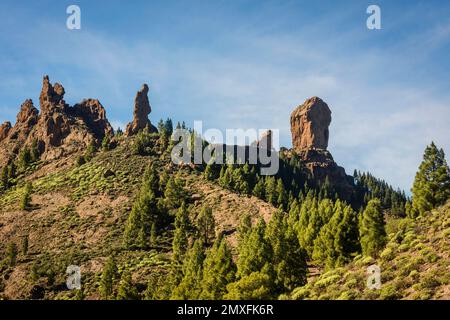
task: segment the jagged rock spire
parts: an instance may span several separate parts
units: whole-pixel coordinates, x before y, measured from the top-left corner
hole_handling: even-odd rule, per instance
[[[151,123],[147,116],[151,113],[151,108],[148,97],[149,88],[147,84],[143,84],[142,88],[137,92],[134,103],[133,121],[127,125],[125,132],[125,136],[130,136],[135,134],[141,130],[148,127],[151,132],[156,132],[157,130]]]

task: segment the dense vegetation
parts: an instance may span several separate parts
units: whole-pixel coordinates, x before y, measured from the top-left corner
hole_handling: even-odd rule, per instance
[[[65,189],[72,190],[72,203],[78,204],[92,192],[104,192],[113,198],[122,193],[133,199],[129,207],[123,207],[124,217],[111,222],[108,240],[95,254],[103,259],[102,270],[87,275],[82,290],[65,294],[61,286],[66,264],[85,261],[90,258],[73,251],[65,260],[53,253],[37,252],[27,272],[34,287],[31,297],[40,298],[46,297],[83,299],[88,296],[106,299],[220,299],[335,298],[352,299],[372,296],[363,289],[364,280],[342,272],[364,266],[378,258],[383,264],[412,247],[423,250],[410,236],[410,231],[422,225],[430,211],[445,204],[450,197],[450,174],[443,151],[431,144],[426,150],[412,189],[412,199],[368,173],[354,172],[356,198],[349,202],[343,201],[330,183],[313,184],[303,172],[299,159],[282,157],[280,173],[275,176],[260,176],[258,166],[246,163],[221,165],[205,164],[193,167],[175,166],[169,161],[173,142],[169,139],[174,129],[171,119],[158,123],[159,134],[142,131],[130,141],[119,134],[104,139],[100,145],[91,145],[75,162],[71,170],[39,179],[32,183],[25,178],[42,165],[33,150],[24,149],[17,160],[1,170],[1,204],[33,213],[32,194]],[[255,197],[276,208],[270,219],[253,218],[242,211],[235,245],[230,242],[228,233],[218,228],[215,213],[211,207],[199,201],[195,191],[187,187],[189,179],[200,179],[243,197]],[[25,234],[20,243],[12,241],[2,248],[0,291],[4,290],[2,284],[14,272],[17,262],[30,258],[29,247],[30,238]],[[448,210],[443,210],[438,229],[444,236],[442,246],[448,246]],[[69,204],[60,211],[77,228],[84,228]],[[374,298],[402,298],[396,292],[397,283]],[[327,287],[335,287],[344,277],[348,292],[328,292]],[[101,163],[113,164],[116,168],[97,172]],[[448,263],[448,257],[440,257],[437,249],[430,261],[442,258]],[[449,278],[439,276],[439,284],[448,285]],[[322,276],[311,277],[311,269],[317,269]],[[406,276],[418,278],[411,271]],[[399,249],[406,242],[409,248]],[[42,292],[54,292],[49,297]],[[434,297],[430,294],[418,298]],[[186,127],[178,123],[177,128]]]

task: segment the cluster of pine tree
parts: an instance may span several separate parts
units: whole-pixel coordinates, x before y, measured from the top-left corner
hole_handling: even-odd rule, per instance
[[[159,136],[160,136],[159,140],[161,148],[161,152],[167,149],[171,143],[172,142],[171,138],[173,131],[173,123],[171,119],[167,118],[165,121],[161,119],[158,123],[157,128],[158,128]]]
[[[224,188],[243,195],[253,195],[263,200],[268,202],[277,207],[281,207],[285,210],[294,198],[294,196],[291,191],[287,191],[283,182],[282,179],[275,176],[266,176],[257,174],[258,167],[255,165],[250,165],[246,163],[243,165],[225,165],[221,166],[213,164],[208,164],[204,171],[205,178],[211,181],[217,180],[218,184]]]
[[[4,166],[0,171],[1,172],[0,181],[0,191],[5,191],[14,185],[16,181],[17,176],[24,172],[33,164],[39,161],[41,153],[40,153],[38,145],[37,140],[33,140],[31,146],[24,146],[20,151],[16,161],[10,161],[8,165]]]
[[[384,210],[389,210],[390,214],[397,216],[405,216],[406,212],[405,207],[409,200],[406,196],[404,191],[398,189],[396,190],[390,185],[386,181],[378,179],[369,173],[362,173],[356,170],[354,172],[355,184],[357,188],[360,198],[362,198],[364,207],[368,204],[371,199],[379,199]]]
[[[142,185],[134,203],[126,224],[124,234],[124,245],[126,248],[133,249],[139,248],[144,249],[155,246],[159,231],[170,223],[170,211],[181,206],[187,198],[187,194],[184,188],[184,181],[177,175],[168,177],[167,173],[159,175],[155,165],[151,163],[144,174]]]
[[[309,188],[307,183],[300,187],[298,183],[287,185],[283,176],[259,176],[256,164],[224,165],[207,164],[203,173],[205,178],[239,194],[253,195],[278,207],[268,224],[262,219],[253,224],[249,215],[244,215],[238,230],[238,245],[235,260],[224,236],[216,235],[214,217],[211,208],[204,206],[196,212],[186,204],[188,199],[184,190],[182,177],[178,175],[159,174],[152,164],[146,171],[141,189],[132,208],[124,233],[125,247],[145,249],[154,246],[161,228],[173,226],[171,268],[151,276],[145,292],[138,294],[132,283],[131,275],[125,271],[119,276],[113,261],[108,263],[103,272],[100,287],[104,298],[129,299],[141,298],[149,299],[273,299],[305,284],[307,278],[308,262],[327,269],[343,266],[359,254],[376,257],[386,245],[385,212],[401,216],[406,212],[411,218],[442,204],[450,198],[450,171],[445,160],[443,151],[432,144],[426,150],[414,183],[412,202],[400,190],[395,190],[385,182],[377,179],[370,174],[355,172],[355,181],[365,200],[360,210],[340,199],[327,181],[318,188]],[[165,130],[160,122],[160,130]]]

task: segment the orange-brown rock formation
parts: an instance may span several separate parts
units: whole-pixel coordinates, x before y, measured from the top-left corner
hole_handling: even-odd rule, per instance
[[[153,126],[147,116],[151,113],[151,108],[148,97],[149,88],[147,84],[143,84],[142,88],[137,92],[134,103],[133,121],[127,125],[125,132],[125,136],[131,136],[146,128],[148,128],[150,132],[157,132],[157,128]]]
[[[296,151],[313,148],[322,149],[327,149],[329,136],[329,126],[331,122],[331,112],[327,104],[321,99],[317,97],[312,97],[306,101],[292,112],[290,121],[293,147]]]

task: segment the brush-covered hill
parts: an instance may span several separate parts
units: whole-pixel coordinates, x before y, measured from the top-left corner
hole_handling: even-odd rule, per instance
[[[335,161],[327,149],[332,110],[317,96],[307,100],[291,114],[292,149],[273,150],[272,131],[268,131],[260,140],[239,149],[247,156],[251,150],[274,155],[280,169],[273,175],[261,175],[262,162],[254,163],[226,154],[223,164],[207,163],[173,162],[172,153],[177,142],[171,136],[177,130],[185,130],[191,142],[197,139],[197,134],[180,124],[174,128],[171,118],[153,125],[148,118],[152,109],[148,97],[149,88],[145,84],[136,94],[132,121],[124,131],[111,129],[105,109],[97,99],[86,99],[72,107],[63,100],[65,91],[61,84],[51,84],[48,77],[44,77],[39,112],[28,98],[22,106],[13,127],[8,121],[0,127],[0,299],[338,299],[413,299],[448,298],[449,272],[449,204],[428,213],[426,201],[422,202],[421,215],[410,214],[417,209],[403,193],[368,173],[355,172],[351,177]],[[444,179],[436,206],[450,197],[450,176],[443,152],[434,147],[430,152],[430,168],[439,167],[439,177]],[[381,290],[366,290],[367,265],[378,264],[381,269]],[[82,289],[68,290],[68,266],[80,267]],[[213,147],[201,139],[200,146]],[[424,199],[434,199],[432,195],[426,194]]]
[[[231,247],[236,248],[236,233],[241,217],[245,214],[250,214],[255,222],[260,216],[268,220],[277,209],[272,205],[253,196],[239,195],[207,180],[202,173],[187,166],[183,167],[173,166],[166,156],[157,153],[157,138],[152,143],[155,151],[154,155],[141,156],[134,153],[132,149],[134,138],[121,137],[118,146],[113,150],[95,152],[90,160],[83,164],[78,161],[84,154],[76,154],[54,161],[38,161],[14,179],[14,186],[0,194],[0,250],[4,260],[0,267],[0,296],[9,299],[27,298],[48,299],[71,297],[75,292],[68,291],[65,286],[67,265],[77,265],[81,267],[84,297],[90,299],[100,299],[98,285],[103,268],[108,257],[113,253],[118,265],[131,271],[137,287],[145,287],[152,273],[167,272],[170,266],[173,232],[170,226],[161,230],[156,244],[144,250],[128,250],[123,247],[124,231],[132,207],[141,186],[143,176],[150,162],[160,168],[159,177],[163,175],[168,179],[175,176],[181,180],[193,222],[203,206],[211,208],[215,218],[217,232],[226,234]],[[7,264],[8,246],[14,243],[18,251],[14,268]],[[33,184],[28,208],[20,208],[27,182]]]
[[[384,250],[380,254],[379,258],[364,257],[360,255],[347,265],[324,273],[310,280],[306,286],[295,289],[289,297],[291,299],[427,299],[450,299],[450,201],[445,205],[426,213],[414,220],[393,218],[388,219],[386,227],[389,239]],[[379,266],[381,270],[381,290],[368,289],[367,282],[369,275],[367,268],[374,264]]]

